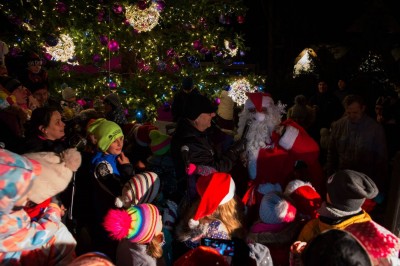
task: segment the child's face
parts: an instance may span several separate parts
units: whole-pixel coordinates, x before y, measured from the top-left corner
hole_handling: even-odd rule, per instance
[[[159,215],[159,219],[157,224],[156,226],[155,233],[156,235],[162,232],[163,225],[162,220],[162,215]]]
[[[122,135],[121,137],[117,138],[109,147],[107,151],[107,153],[115,155],[117,155],[121,154],[123,146],[124,138]]]

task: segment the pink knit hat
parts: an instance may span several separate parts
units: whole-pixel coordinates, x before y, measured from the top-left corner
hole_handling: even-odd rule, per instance
[[[157,223],[160,221],[160,216],[157,207],[151,204],[140,204],[126,209],[110,209],[106,215],[103,224],[105,229],[113,239],[120,240],[125,238],[134,243],[145,244],[151,242],[156,232]]]

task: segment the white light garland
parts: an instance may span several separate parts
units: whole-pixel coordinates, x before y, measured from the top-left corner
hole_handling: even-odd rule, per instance
[[[294,75],[295,77],[298,76],[303,73],[308,73],[312,69],[311,60],[309,53],[307,51],[295,65],[294,68]]]
[[[228,51],[229,55],[233,57],[237,55],[238,49],[238,48],[231,49],[230,47],[230,43],[229,41],[225,39],[224,42],[225,49]]]
[[[246,92],[254,92],[258,89],[255,87],[251,88],[251,86],[249,82],[246,78],[242,78],[235,81],[230,85],[231,89],[228,93],[228,96],[232,98],[233,101],[239,105],[239,106],[244,104],[248,97],[247,98]]]
[[[79,63],[75,62],[68,62],[68,60],[73,58],[75,55],[75,46],[72,39],[69,35],[65,34],[61,34],[58,42],[56,46],[46,46],[46,52],[50,54],[53,58],[53,60],[57,61],[66,62],[69,64],[76,65]]]
[[[143,32],[150,31],[158,24],[158,22],[160,15],[158,10],[157,9],[157,4],[153,1],[149,8],[142,10],[137,7],[137,5],[127,6],[126,5],[126,10],[125,15],[131,26],[139,32]]]

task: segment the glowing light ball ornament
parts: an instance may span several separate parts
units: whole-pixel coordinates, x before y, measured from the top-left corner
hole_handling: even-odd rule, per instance
[[[55,8],[58,13],[62,14],[67,12],[68,10],[68,6],[63,2],[58,2],[57,1],[56,6]]]
[[[51,55],[53,60],[55,61],[66,62],[69,64],[76,65],[79,63],[75,62],[70,62],[69,60],[75,57],[75,46],[72,39],[69,35],[65,34],[61,34],[58,41],[57,45],[53,46],[46,46],[45,48],[47,53]]]
[[[161,0],[157,1],[156,2],[157,6],[157,10],[160,12],[163,11],[166,5],[165,1]]]
[[[148,8],[140,9],[144,7],[142,5],[138,5],[126,6],[126,10],[125,14],[126,18],[129,22],[132,27],[139,32],[144,32],[151,31],[158,23],[160,15],[159,12],[157,3],[153,2]]]
[[[101,35],[100,38],[100,43],[103,45],[107,45],[108,43],[108,37],[104,35]]]
[[[115,14],[119,14],[123,12],[123,8],[120,4],[116,3],[113,5],[113,11]]]
[[[254,92],[258,89],[256,88],[252,88],[250,84],[247,79],[243,78],[235,81],[230,85],[231,89],[228,93],[228,96],[232,98],[233,101],[239,105],[239,106],[244,104],[248,97],[247,97],[246,93],[249,92]]]
[[[119,43],[115,40],[113,39],[109,41],[108,44],[108,48],[111,52],[115,52],[119,50]]]

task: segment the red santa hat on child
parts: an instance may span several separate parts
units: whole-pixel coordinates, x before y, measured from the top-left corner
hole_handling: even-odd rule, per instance
[[[199,195],[201,199],[198,207],[192,219],[189,220],[189,227],[193,229],[199,225],[199,220],[204,217],[210,215],[217,209],[219,205],[225,204],[233,198],[235,194],[235,184],[231,176],[226,173],[217,172],[207,176],[200,176],[196,184],[196,188]]]
[[[157,128],[155,125],[148,123],[144,123],[146,124],[136,124],[133,129],[133,133],[136,141],[139,145],[143,147],[147,147],[150,145],[151,141],[150,135],[150,131],[154,130],[158,130],[158,126]]]
[[[274,104],[271,94],[259,92],[255,92],[249,93],[249,92],[245,94],[247,95],[248,99],[245,103],[245,107],[246,109],[250,109],[255,108],[257,112],[262,112],[262,108],[265,107],[269,107]]]
[[[285,189],[284,194],[288,196],[292,199],[296,206],[298,210],[302,215],[306,215],[310,219],[317,218],[318,214],[317,210],[321,207],[322,200],[320,195],[311,184],[311,183],[296,179],[288,183]]]

